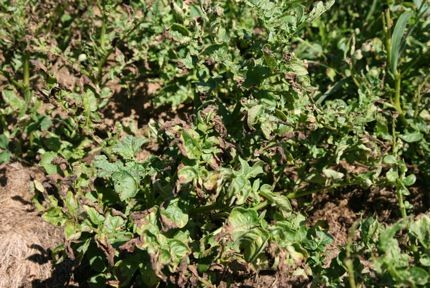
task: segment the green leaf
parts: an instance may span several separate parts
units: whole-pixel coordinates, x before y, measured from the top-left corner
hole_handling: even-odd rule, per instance
[[[42,218],[46,221],[54,225],[55,225],[59,226],[64,224],[65,223],[67,218],[65,216],[61,208],[59,207],[51,207],[43,214]]]
[[[338,172],[334,170],[329,168],[326,168],[322,170],[322,171],[325,176],[325,177],[330,178],[335,180],[339,180],[343,178],[344,176],[344,174],[340,172]]]
[[[384,163],[387,164],[392,165],[397,163],[398,162],[395,156],[391,155],[386,155],[383,160]]]
[[[288,212],[292,211],[292,208],[289,200],[286,196],[273,192],[272,193],[272,188],[269,184],[265,184],[261,186],[259,193],[263,197],[280,208],[282,210]]]
[[[3,90],[2,94],[3,96],[4,101],[13,109],[19,111],[21,111],[25,106],[25,101],[16,94],[15,91],[9,90]]]
[[[114,187],[115,191],[119,196],[121,201],[125,201],[130,198],[134,197],[137,194],[138,190],[138,184],[135,179],[129,172],[122,170],[123,171],[119,171],[112,174],[112,178],[114,182]]]
[[[398,171],[395,169],[391,168],[386,174],[386,179],[391,183],[396,183],[396,182],[399,177]]]
[[[201,155],[202,154],[201,149],[199,142],[199,136],[195,131],[191,130],[186,131],[186,130],[182,132],[181,137],[182,142],[180,145],[180,149],[183,155],[190,159],[199,159]]]
[[[120,171],[123,167],[122,163],[120,162],[111,163],[108,161],[106,156],[102,155],[98,155],[93,162],[94,166],[97,168],[99,177],[109,177],[114,173]]]
[[[297,76],[304,76],[308,75],[308,72],[304,65],[301,63],[302,64],[296,63],[294,63],[289,65],[289,70],[293,72]]]
[[[416,221],[409,225],[409,233],[419,240],[419,241],[423,247],[427,250],[429,250],[430,244],[430,225],[429,216],[427,215],[421,215]]]
[[[171,201],[170,201],[167,207],[165,208],[160,208],[160,212],[161,220],[165,228],[182,228],[186,226],[188,222],[188,214],[184,213],[180,207],[178,206],[179,200],[180,199],[176,199]]]
[[[390,57],[391,61],[390,66],[392,73],[395,74],[397,70],[398,64],[400,58],[402,47],[402,43],[406,27],[409,20],[413,13],[409,11],[405,11],[398,19],[398,20],[393,31],[392,36],[391,42],[392,44],[390,53]]]
[[[11,153],[8,151],[4,151],[0,152],[0,163],[7,163],[9,162],[11,157]]]
[[[325,2],[323,1],[319,1],[313,4],[314,6],[311,12],[309,13],[308,18],[307,20],[310,22],[316,19],[321,16],[324,12],[330,9],[335,2],[335,0],[330,0]]]
[[[261,84],[265,79],[269,77],[271,73],[271,69],[265,66],[259,65],[253,67],[249,67],[249,69],[247,69],[246,78],[244,84],[245,87],[257,86]]]
[[[7,136],[3,134],[1,134],[0,137],[0,149],[8,149],[9,140]]]
[[[65,239],[69,241],[79,239],[81,235],[81,231],[79,230],[79,226],[77,226],[74,222],[68,221],[67,221],[65,225],[64,230]]]
[[[176,264],[179,264],[180,262],[183,258],[185,256],[189,253],[189,249],[186,244],[176,239],[169,239],[168,241],[170,256],[170,260],[175,260]]]
[[[398,136],[403,140],[408,143],[412,143],[420,141],[423,137],[423,135],[419,132],[415,132],[411,133]]]
[[[245,260],[249,262],[253,262],[257,257],[264,249],[268,242],[269,237],[269,233],[261,228],[255,228],[245,234],[241,236],[240,243],[240,248],[244,250],[244,256]]]
[[[240,175],[244,176],[247,179],[253,178],[263,173],[263,170],[261,166],[261,162],[256,162],[251,168],[248,163],[248,162],[243,159],[240,156],[239,159],[241,166],[240,170],[236,173],[239,175]]]
[[[47,149],[57,152],[61,147],[61,140],[58,136],[54,135],[50,136],[52,137],[48,137],[43,139],[43,143]]]
[[[244,204],[247,200],[249,196],[251,189],[250,182],[245,176],[241,175],[236,175],[236,177],[232,179],[232,180],[229,186],[228,193],[229,198],[235,199],[236,197],[236,204],[240,205]]]
[[[78,203],[75,198],[74,194],[70,191],[69,190],[66,194],[65,203],[67,210],[70,214],[76,216],[79,207]]]
[[[420,267],[412,267],[408,269],[410,283],[412,282],[416,283],[416,285],[424,286],[428,285],[429,287],[429,280],[430,276],[429,269],[426,270]]]
[[[184,36],[189,36],[191,34],[189,30],[184,26],[180,24],[176,23],[174,23],[173,25],[172,23],[171,29],[174,31],[178,32]]]
[[[146,260],[143,256],[141,251],[137,252],[139,253],[135,253],[127,255],[122,259],[116,262],[115,264],[116,274],[123,285],[128,286],[129,282],[132,280],[135,275],[135,273],[139,268],[141,264],[146,262]]]
[[[83,206],[91,222],[97,226],[102,225],[104,222],[105,217],[104,216],[99,214],[95,208],[85,205]]]
[[[375,241],[378,235],[380,228],[379,222],[374,218],[369,217],[361,225],[361,237],[366,245],[369,245]]]
[[[258,115],[259,117],[263,106],[261,105],[256,105],[247,110],[247,123],[250,128],[251,128],[257,123]]]
[[[380,251],[384,252],[387,251],[395,255],[400,252],[399,245],[398,247],[398,242],[394,237],[396,233],[405,227],[405,223],[403,221],[399,221],[394,224],[382,230],[379,237],[379,243],[378,243]]]
[[[413,174],[411,174],[409,175],[403,179],[403,184],[408,187],[409,186],[413,185],[416,181],[416,176]]]
[[[227,222],[228,222],[229,232],[231,233],[233,241],[236,241],[243,235],[252,229],[260,226],[260,223],[257,211],[253,209],[241,208],[238,207],[233,209],[229,216]]]
[[[125,159],[133,159],[135,156],[140,150],[142,145],[147,142],[147,140],[143,138],[138,138],[130,135],[126,135],[118,144],[114,146],[113,151],[121,156]]]
[[[92,91],[91,90],[87,90],[83,95],[82,93],[82,101],[84,109],[87,113],[97,111],[98,106],[98,102],[96,97]]]
[[[57,153],[53,152],[45,152],[45,153],[41,155],[41,159],[40,164],[45,170],[48,174],[57,174],[59,173],[59,169],[57,165],[52,164],[52,161],[58,156]]]

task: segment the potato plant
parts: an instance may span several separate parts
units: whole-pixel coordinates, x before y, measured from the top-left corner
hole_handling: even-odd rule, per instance
[[[75,260],[78,281],[96,287],[213,287],[232,284],[259,273],[287,275],[290,283],[309,283],[316,287],[420,287],[429,285],[429,217],[411,203],[418,193],[425,199],[429,183],[429,6],[426,1],[318,1],[222,0],[166,1],[30,1],[0,1],[0,85],[3,94],[0,103],[0,162],[18,161],[35,167],[39,172],[34,178],[34,204],[47,222],[64,227],[65,242],[51,253],[55,261]],[[316,198],[358,191],[368,195],[381,190],[388,191],[397,204],[387,224],[364,211],[351,227],[347,239],[333,258],[327,255],[328,247],[338,245],[323,220],[311,225],[308,213]]]

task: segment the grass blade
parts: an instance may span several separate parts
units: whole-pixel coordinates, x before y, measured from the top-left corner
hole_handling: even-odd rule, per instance
[[[393,32],[391,41],[392,43],[390,54],[391,63],[390,64],[391,72],[395,74],[398,64],[399,61],[404,32],[405,32],[406,27],[409,20],[412,15],[412,12],[408,11],[406,11],[401,15],[396,24]]]

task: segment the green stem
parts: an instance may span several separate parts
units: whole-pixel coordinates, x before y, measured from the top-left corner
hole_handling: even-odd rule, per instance
[[[286,197],[289,199],[295,199],[310,195],[315,193],[320,192],[326,193],[334,189],[345,187],[346,187],[356,184],[354,183],[340,183],[338,184],[333,184],[332,186],[319,188],[315,189],[307,190],[302,190],[289,193],[288,193]]]
[[[427,77],[425,82],[424,82],[420,85],[419,86],[416,93],[415,100],[414,117],[418,117],[420,110],[419,112],[420,101],[421,103],[423,93],[421,92],[425,84],[429,82],[429,80]]]
[[[106,33],[106,16],[102,6],[102,24],[99,41],[100,48],[102,52],[102,56],[99,59],[98,65],[97,68],[97,73],[96,80],[98,84],[100,83],[103,75],[103,67],[105,64],[109,55],[110,51],[105,51]]]
[[[191,214],[196,214],[207,213],[211,211],[219,209],[217,203],[214,203],[209,205],[197,207],[196,208],[192,208],[190,211]]]
[[[393,102],[394,106],[398,113],[402,116],[404,113],[403,109],[402,109],[400,97],[401,91],[401,75],[398,70],[395,73],[395,92]]]
[[[368,21],[372,18],[372,14],[373,15],[377,4],[377,0],[373,0],[373,2],[369,10],[365,19],[365,25],[366,25],[370,22]]]
[[[391,24],[391,19],[389,9],[386,9],[386,10],[382,16],[383,24],[383,28],[385,35],[385,45],[387,57],[387,64],[388,70],[391,65],[391,61],[392,61],[390,52],[392,49],[391,30],[390,32]]]
[[[404,202],[403,196],[400,189],[397,189],[397,193],[398,203],[400,210],[402,218],[405,219],[407,216],[406,208]]]
[[[346,258],[344,262],[345,265],[347,269],[349,284],[350,288],[357,288],[356,284],[354,267],[351,252],[351,246],[355,236],[355,233],[357,229],[358,222],[355,222],[349,230],[346,248]]]
[[[25,103],[25,107],[24,108],[21,112],[21,116],[24,115],[30,106],[31,97],[30,86],[30,59],[28,52],[25,52],[23,56],[23,77],[22,88],[24,96]]]
[[[264,201],[262,202],[261,202],[257,205],[252,208],[257,211],[264,208],[268,205],[268,201]]]
[[[383,28],[385,35],[385,45],[387,60],[387,70],[390,71],[391,63],[393,60],[392,58],[391,60],[392,41],[391,33],[392,21],[389,9],[386,9],[382,18],[383,20]],[[392,99],[392,103],[399,114],[403,116],[404,112],[401,105],[400,95],[401,93],[401,75],[398,69],[395,73],[394,78],[395,91]],[[392,5],[392,1],[388,1],[388,5]]]
[[[323,189],[316,190],[318,189],[315,189],[311,190],[304,190],[292,192],[288,194],[287,193],[287,198],[290,199],[295,199],[307,196],[315,193]]]
[[[404,202],[402,191],[398,186],[399,184],[398,182],[395,187],[396,191],[396,197],[397,199],[400,212],[403,218],[407,218],[406,208]],[[392,118],[392,151],[393,155],[397,155],[398,153],[397,139],[396,130],[396,118]]]

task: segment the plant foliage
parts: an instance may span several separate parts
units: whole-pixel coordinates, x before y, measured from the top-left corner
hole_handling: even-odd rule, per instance
[[[413,218],[412,191],[429,191],[429,66],[429,2],[373,1],[272,1],[268,0],[122,1],[5,1],[0,1],[0,146],[0,162],[20,161],[38,167],[44,176],[34,180],[35,204],[47,221],[64,228],[65,244],[54,253],[58,262],[70,257],[86,270],[82,278],[94,287],[216,286],[223,281],[235,281],[240,272],[282,271],[320,286],[336,287],[347,285],[420,287],[429,284],[429,217],[423,215]],[[327,248],[335,242],[323,224],[310,225],[306,214],[312,195],[349,191],[391,191],[397,204],[396,222],[386,225],[371,217],[356,222],[360,235],[351,232],[347,244],[332,261],[326,255]]]

